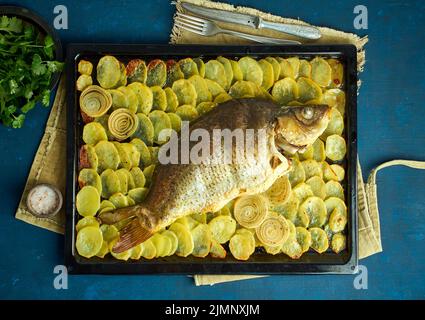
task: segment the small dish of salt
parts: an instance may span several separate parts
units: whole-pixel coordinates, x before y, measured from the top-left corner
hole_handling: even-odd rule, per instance
[[[39,184],[34,187],[29,191],[27,199],[27,206],[30,212],[34,215],[40,217],[44,217],[53,216],[58,213],[62,206],[63,198],[61,192],[55,186],[48,184],[42,183],[44,184]]]

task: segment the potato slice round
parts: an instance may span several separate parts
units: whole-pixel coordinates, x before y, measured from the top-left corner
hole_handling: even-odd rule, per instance
[[[184,75],[180,68],[179,63],[174,60],[171,59],[166,62],[167,70],[167,76],[166,85],[167,87],[171,87],[174,82],[180,79],[184,79]]]
[[[113,56],[103,56],[99,61],[97,67],[97,80],[102,88],[108,89],[112,88],[116,86],[120,79],[121,74],[120,65],[119,61]]]
[[[83,129],[83,141],[87,144],[94,145],[98,143],[100,141],[108,140],[108,138],[106,132],[104,128],[100,123],[94,122],[90,122],[85,125]]]
[[[76,90],[79,91],[83,91],[88,87],[92,85],[93,83],[92,76],[83,74],[79,76],[76,82]]]
[[[317,177],[323,178],[323,173],[321,169],[321,165],[316,161],[311,159],[309,160],[305,160],[301,162],[302,165],[304,169],[305,174],[305,178],[308,180],[310,178],[314,176],[319,176]]]
[[[325,204],[327,211],[328,216],[330,216],[333,211],[336,210],[343,215],[347,215],[347,208],[344,202],[344,201],[339,198],[335,197],[329,197],[329,198],[325,200]]]
[[[219,94],[224,93],[225,93],[225,90],[216,82],[212,80],[208,79],[204,79],[205,83],[206,83],[207,87],[211,94],[213,98],[216,98]]]
[[[126,98],[128,102],[127,109],[132,112],[137,114],[137,110],[139,109],[139,101],[137,96],[132,89],[122,86],[117,89],[117,90],[123,93]]]
[[[336,233],[340,232],[344,230],[346,225],[347,225],[347,215],[336,208],[332,212],[329,217],[329,222],[328,222],[330,230],[335,233]]]
[[[236,81],[232,86],[229,91],[229,95],[233,98],[235,98],[254,97],[254,91],[252,86],[246,81]]]
[[[205,81],[205,79],[198,75],[192,75],[188,80],[194,87],[197,93],[196,104],[202,103],[203,102],[212,101],[212,96]]]
[[[300,60],[299,73],[299,77],[311,78],[311,69],[312,69],[310,64],[307,60],[303,59]]]
[[[230,216],[223,215],[219,215],[211,220],[208,224],[212,234],[213,238],[221,244],[226,243],[232,237],[236,230],[236,221]]]
[[[346,236],[341,233],[337,233],[332,236],[331,244],[331,248],[333,252],[337,253],[337,254],[346,249]]]
[[[233,81],[239,81],[243,80],[243,74],[241,69],[237,61],[233,60],[229,60],[232,68],[233,76]]]
[[[166,237],[159,233],[156,233],[150,238],[156,249],[156,257],[164,257],[168,255],[172,248],[170,247],[172,246],[171,241],[168,237]]]
[[[318,176],[312,176],[314,177],[310,177],[306,182],[311,188],[313,192],[314,195],[322,199],[325,199],[327,194],[326,193],[326,187],[325,183],[322,178],[321,178]]]
[[[153,164],[149,166],[145,168],[144,167],[143,174],[145,175],[146,181],[146,185],[149,186],[156,166],[154,165],[156,164]]]
[[[177,96],[171,88],[168,87],[164,89],[164,91],[166,95],[166,106],[167,104],[166,111],[167,113],[171,112],[175,112],[175,111],[177,108],[179,103],[178,100]]]
[[[234,216],[237,222],[242,226],[246,228],[255,228],[261,225],[262,222],[266,219],[268,212],[268,202],[267,198],[261,195],[245,195],[247,196],[242,196],[237,199],[234,206]]]
[[[199,115],[200,116],[206,113],[207,113],[213,109],[217,104],[213,102],[202,102],[196,106],[196,109]]]
[[[232,98],[229,94],[224,92],[225,93],[222,93],[218,95],[217,96],[214,100],[214,103],[218,103],[217,104],[225,102],[231,100]]]
[[[227,85],[224,89],[228,90],[233,81],[233,69],[229,59],[226,58],[222,56],[219,56],[216,60],[222,64],[225,70],[225,73],[227,81]]]
[[[177,131],[175,132],[180,132],[181,128],[181,123],[182,121],[180,117],[175,113],[167,113],[168,116],[170,120],[172,130]]]
[[[255,240],[253,234],[250,232],[248,232],[243,234],[239,233],[232,236],[229,243],[229,247],[230,251],[235,259],[244,261],[249,259],[250,256],[254,253],[255,249]]]
[[[93,168],[91,169],[97,170],[98,166],[98,158],[94,147],[90,145],[84,145],[80,148],[79,157],[79,167],[80,169],[85,168]]]
[[[179,105],[184,105],[186,104],[194,106],[196,105],[197,95],[196,89],[195,88],[192,83],[185,79],[182,79],[175,81],[172,86],[172,90],[175,92],[179,102]]]
[[[205,77],[205,65],[204,61],[200,58],[195,58],[192,60],[196,63],[198,70],[198,72],[201,77]]]
[[[147,66],[147,76],[146,83],[149,87],[158,86],[162,87],[165,85],[167,78],[167,69],[166,65],[163,61],[159,59],[155,59],[155,60],[150,61],[148,65]]]
[[[313,145],[309,145],[306,149],[301,152],[300,150],[298,153],[299,159],[303,161],[304,160],[308,160],[313,159],[314,154],[314,150]]]
[[[338,181],[338,178],[336,174],[331,168],[331,167],[326,161],[322,161],[320,164],[322,169],[324,182],[325,181],[328,181],[333,180]]]
[[[194,249],[194,243],[192,235],[189,229],[184,225],[180,223],[174,222],[169,228],[170,231],[174,232],[178,239],[178,246],[176,252],[178,256],[186,257],[192,253]]]
[[[292,187],[296,186],[300,183],[305,181],[306,177],[305,171],[303,166],[300,161],[296,158],[292,158],[292,165],[290,170],[288,173],[288,177]]]
[[[114,141],[112,143],[115,147],[118,152],[120,160],[120,164],[119,167],[127,169],[130,169],[132,165],[131,162],[130,156],[125,151],[122,144],[118,142]]]
[[[334,164],[330,165],[331,170],[334,172],[337,178],[333,180],[339,181],[339,182],[344,180],[345,172],[344,168],[341,166],[337,164]]]
[[[208,255],[210,251],[212,238],[210,230],[206,224],[200,224],[195,227],[195,228],[191,230],[192,237],[194,242],[194,248],[192,254],[193,256],[202,258],[207,256]]]
[[[310,223],[310,219],[309,216],[305,210],[298,210],[294,223],[295,226],[297,227],[301,227],[308,228]]]
[[[148,192],[148,189],[146,188],[134,188],[130,190],[129,189],[128,196],[133,199],[136,204],[142,203],[144,200]]]
[[[126,96],[123,92],[116,89],[111,89],[107,91],[111,94],[112,98],[112,109],[115,110],[121,108],[127,108],[128,110],[129,104],[128,100]]]
[[[96,188],[100,195],[102,192],[102,185],[101,180],[99,175],[95,169],[94,169],[85,168],[80,171],[78,178],[79,187],[82,188],[85,186],[92,186]]]
[[[142,170],[138,167],[135,167],[131,169],[130,172],[133,177],[136,189],[137,188],[142,188],[145,186],[146,180]]]
[[[288,220],[292,222],[294,222],[296,218],[299,206],[299,201],[297,197],[294,192],[291,192],[289,197],[287,201],[285,203],[281,204],[275,204],[272,206],[272,210],[282,215]]]
[[[213,240],[212,238],[210,251],[211,257],[216,258],[224,259],[226,257],[227,253],[226,251],[221,244],[219,244],[214,238]]]
[[[85,186],[77,193],[76,198],[76,207],[79,214],[84,217],[89,216],[95,216],[95,215],[99,209],[100,205],[100,197],[99,193],[95,187],[89,186]]]
[[[297,241],[300,245],[302,250],[302,252],[307,252],[309,249],[312,243],[312,240],[310,232],[305,228],[303,227],[296,227],[296,237]]]
[[[329,247],[329,241],[327,236],[324,230],[323,230],[319,228],[315,227],[309,229],[311,235],[312,241],[311,248],[313,248],[316,252],[321,253],[325,252]]]
[[[332,108],[330,112],[330,119],[329,123],[327,127],[321,136],[321,139],[326,140],[327,137],[335,134],[337,135],[341,135],[344,129],[344,121],[342,116],[339,111],[336,108]]]
[[[338,88],[342,86],[343,82],[343,78],[344,74],[343,65],[339,60],[335,59],[327,59],[326,61],[330,66],[332,71],[331,76],[331,82],[329,86],[333,88]]]
[[[155,258],[156,256],[156,248],[154,244],[150,238],[141,244],[142,251],[141,256],[144,258],[149,260]]]
[[[191,58],[184,58],[186,59],[182,59],[178,62],[180,69],[184,75],[184,78],[187,79],[194,75],[199,75],[199,72],[198,67],[195,61]]]
[[[340,161],[344,159],[347,150],[346,149],[346,144],[345,139],[338,135],[334,134],[327,137],[326,142],[326,157],[333,161]]]
[[[147,68],[144,60],[138,59],[131,59],[127,64],[126,68],[126,72],[128,77],[128,81],[131,83],[137,82],[140,83],[144,83],[146,82],[147,74]]]
[[[82,229],[77,233],[76,242],[76,247],[78,254],[86,258],[90,258],[94,256],[98,253],[102,246],[103,241],[102,234],[99,228],[93,226],[89,226]]]
[[[308,101],[315,100],[321,101],[322,97],[322,91],[320,87],[313,81],[311,79],[303,77],[299,77],[297,81],[298,91],[298,100],[304,103]]]
[[[96,255],[96,257],[103,258],[109,253],[109,247],[107,242],[103,240],[102,243],[101,249],[100,249]]]
[[[176,250],[177,252],[178,244],[178,239],[175,233],[170,230],[166,230],[162,232],[161,235],[169,239],[171,244],[170,250],[167,255],[169,256],[175,254]]]
[[[247,57],[242,57],[238,62],[239,65],[243,75],[243,79],[247,81],[251,81],[255,83],[260,87],[263,81],[263,72],[260,66],[257,61],[250,57],[246,56]]]
[[[151,88],[139,82],[135,82],[128,85],[127,88],[131,89],[135,94],[138,100],[138,108],[137,112],[144,113],[142,114],[147,114],[151,111],[153,104],[153,94]]]
[[[108,200],[102,200],[100,204],[99,211],[105,208],[110,208],[115,209],[115,207],[112,202],[111,202]]]
[[[273,69],[273,76],[274,80],[273,81],[275,82],[279,80],[281,71],[281,67],[279,63],[275,58],[271,57],[268,57],[264,59],[271,64]]]
[[[132,249],[130,249],[120,253],[115,253],[113,250],[113,248],[118,241],[120,239],[116,238],[109,243],[109,251],[114,258],[120,260],[126,261],[131,257],[132,253]]]
[[[205,78],[209,79],[216,82],[223,88],[227,88],[227,79],[225,69],[223,65],[219,61],[215,60],[209,60],[205,65]]]
[[[324,161],[326,159],[325,146],[322,140],[318,139],[313,143],[312,147],[313,149],[313,155],[312,157],[314,161],[320,162]]]
[[[300,62],[299,58],[297,57],[291,57],[286,59],[287,61],[290,65],[292,69],[293,74],[293,78],[297,78],[299,76]]]
[[[332,180],[329,180],[325,185],[326,193],[326,197],[335,197],[339,198],[344,201],[345,199],[344,194],[344,190],[340,183],[336,181]]]
[[[289,102],[297,99],[299,94],[298,89],[297,83],[291,78],[287,77],[285,78],[280,80],[276,82],[275,83],[272,89],[272,96],[276,101],[278,104],[283,105],[287,104]]]
[[[179,107],[178,107],[175,113],[180,117],[182,121],[192,121],[196,119],[199,115],[197,109],[191,105],[183,105]]]
[[[263,74],[263,80],[260,86],[266,90],[268,90],[273,86],[274,80],[274,70],[272,64],[265,59],[262,59],[257,62],[262,70]]]
[[[273,184],[265,193],[265,194],[268,198],[272,204],[284,204],[289,198],[292,190],[290,182],[287,176],[283,175],[277,179],[276,180]]]
[[[305,199],[303,203],[299,206],[299,212],[305,212],[309,217],[309,227],[320,227],[324,225],[326,221],[327,217],[327,212],[326,207],[324,202],[321,198],[314,196]]]
[[[113,241],[113,240],[117,240],[119,237],[119,232],[117,228],[113,225],[108,225],[104,224],[100,226],[100,231],[101,229],[102,235],[104,240],[109,243]]]
[[[154,128],[152,123],[148,116],[142,113],[138,113],[137,116],[139,120],[139,124],[135,132],[132,136],[132,138],[137,138],[143,141],[148,146],[152,145],[154,138]]]
[[[129,206],[128,199],[125,195],[120,192],[117,193],[114,193],[109,199],[114,205],[117,208],[123,208]]]
[[[327,87],[331,84],[332,76],[332,70],[330,66],[326,60],[320,57],[315,57],[310,63],[312,68],[311,72],[311,76],[312,80],[320,86],[323,87]]]
[[[150,88],[152,92],[153,96],[153,104],[152,109],[156,110],[160,110],[163,111],[167,109],[167,97],[165,91],[159,86],[154,86]]]
[[[281,251],[292,259],[298,259],[302,256],[303,252],[303,250],[300,244],[295,240],[291,240],[284,243],[281,248]]]
[[[77,232],[78,232],[82,229],[89,226],[95,227],[99,227],[99,223],[97,219],[93,216],[86,216],[79,220],[75,227]]]
[[[150,152],[148,148],[144,142],[141,139],[135,138],[133,139],[132,139],[130,143],[134,145],[139,153],[140,155],[140,160],[138,166],[142,167],[142,168],[150,165],[151,163],[151,157]]]
[[[293,79],[295,79],[295,73],[291,65],[288,60],[281,57],[276,57],[275,59],[279,62],[281,69],[280,73],[280,77],[281,79],[284,78],[289,77]]]
[[[130,258],[133,260],[138,260],[140,259],[142,255],[143,247],[141,243],[131,249],[131,254]]]
[[[91,62],[84,60],[80,60],[77,68],[79,73],[82,74],[91,76],[93,68],[93,64]]]
[[[154,131],[154,142],[160,144],[167,142],[170,136],[171,132],[171,122],[168,116],[164,111],[156,110],[149,114],[149,118],[151,121],[153,125]]]
[[[114,170],[108,169],[104,171],[103,171],[101,175],[100,176],[102,184],[102,194],[101,194],[103,198],[107,199],[113,195],[115,193],[120,192],[121,188],[120,183],[120,181],[117,175]]]
[[[346,102],[345,95],[344,91],[343,91],[339,89],[329,89],[324,92],[322,99],[322,103],[325,104],[329,105],[329,106],[338,110],[343,117],[345,113],[345,106]]]
[[[308,184],[304,183],[299,183],[299,184],[292,188],[292,190],[293,192],[300,202],[302,202],[307,198],[314,195],[314,194],[311,188]]]
[[[117,174],[118,178],[120,181],[120,192],[125,195],[126,194],[127,194],[129,188],[128,187],[128,176],[126,172],[129,171],[126,169],[121,169],[114,172]]]

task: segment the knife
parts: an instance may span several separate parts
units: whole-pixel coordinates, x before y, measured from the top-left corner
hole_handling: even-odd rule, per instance
[[[265,28],[274,30],[300,37],[308,39],[318,39],[321,37],[321,33],[317,28],[308,26],[273,22],[265,21],[260,17],[246,14],[231,12],[223,10],[208,8],[195,5],[190,3],[182,2],[181,4],[183,8],[193,13],[215,20],[226,22],[234,23],[251,27],[257,29]]]

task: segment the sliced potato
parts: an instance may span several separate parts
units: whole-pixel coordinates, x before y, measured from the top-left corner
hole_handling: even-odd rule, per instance
[[[98,227],[99,227],[99,223],[97,219],[93,216],[86,216],[79,220],[75,227],[77,232],[78,232],[82,229],[89,226]]]
[[[85,186],[92,186],[96,188],[101,195],[102,191],[102,185],[101,180],[99,175],[95,169],[85,168],[80,171],[78,178],[79,187],[82,188]]]
[[[281,67],[279,63],[275,58],[271,57],[268,57],[264,59],[269,62],[272,66],[273,70],[274,79],[273,81],[275,82],[279,80],[281,71]]]
[[[312,176],[314,177],[310,177],[306,182],[311,188],[313,192],[314,195],[322,199],[325,199],[326,197],[326,187],[325,183],[322,178],[321,178],[318,176]]]
[[[80,169],[85,168],[91,168],[95,170],[97,170],[98,166],[98,157],[96,153],[95,148],[91,145],[84,145],[80,148],[79,157],[79,167]]]
[[[262,59],[257,62],[262,70],[263,74],[263,79],[261,85],[261,87],[265,89],[265,90],[269,90],[273,85],[274,81],[274,72],[272,64],[265,59]]]
[[[285,105],[289,102],[297,99],[299,94],[298,90],[299,90],[296,82],[292,78],[288,77],[285,78],[280,80],[275,83],[272,90],[272,94],[273,98],[277,101],[277,103],[281,105]]]
[[[116,86],[120,80],[121,75],[120,64],[118,60],[114,57],[108,55],[101,58],[98,63],[97,68],[97,78],[96,78],[102,88],[108,89],[112,88]]]
[[[259,86],[261,86],[261,85],[263,81],[263,72],[260,66],[257,61],[250,57],[246,56],[237,61],[239,62],[238,63],[242,72],[244,80],[253,82]]]
[[[134,113],[137,113],[137,111],[139,108],[139,102],[138,97],[134,91],[128,87],[122,86],[117,89],[117,90],[123,93],[128,103],[127,105],[127,109]]]
[[[139,260],[142,256],[143,247],[141,243],[131,249],[131,254],[130,258],[134,260]]]
[[[303,252],[303,250],[300,244],[295,240],[291,240],[284,243],[281,248],[282,252],[288,256],[292,259],[298,259],[302,256]]]
[[[211,220],[208,224],[212,234],[213,238],[221,244],[226,243],[232,237],[236,230],[236,221],[230,216],[223,215],[219,215]]]
[[[323,87],[327,87],[331,84],[332,76],[332,70],[330,66],[326,60],[320,57],[315,57],[310,63],[312,68],[311,72],[311,76],[312,80],[320,86]]]
[[[117,208],[123,208],[129,206],[128,199],[125,195],[120,192],[116,193],[114,193],[109,199],[114,205]]]
[[[127,194],[128,190],[128,179],[127,172],[126,174],[127,169],[122,169],[115,171],[115,172],[117,176],[120,181],[120,192],[123,194]]]
[[[205,78],[212,80],[216,82],[223,88],[227,88],[227,78],[224,66],[219,61],[215,60],[209,60],[205,65]]]
[[[191,230],[192,237],[194,242],[194,248],[192,254],[193,256],[202,258],[207,256],[208,255],[210,251],[212,238],[210,230],[206,224],[200,224],[195,227],[195,228]]]
[[[121,143],[121,145],[123,149],[129,157],[131,165],[131,167],[136,167],[139,165],[140,161],[140,154],[138,150],[134,144],[126,143]]]
[[[162,232],[161,235],[169,239],[171,244],[169,252],[168,251],[167,256],[173,255],[176,251],[178,247],[178,239],[175,233],[169,230],[166,230]]]
[[[212,98],[216,98],[219,94],[225,93],[225,90],[216,82],[212,80],[208,79],[204,79],[205,83],[206,83],[207,87],[210,92],[212,96]]]
[[[155,59],[155,60],[150,61],[148,65],[147,66],[147,76],[146,83],[149,87],[158,86],[162,87],[165,85],[167,78],[167,69],[166,65],[163,61],[159,59]]]
[[[128,88],[132,90],[136,95],[138,100],[138,108],[137,112],[144,113],[142,114],[147,114],[151,111],[153,104],[153,94],[151,89],[147,86],[146,85],[139,82],[135,82],[128,85]]]
[[[132,139],[130,143],[133,144],[136,148],[140,155],[140,161],[138,165],[138,166],[142,167],[142,168],[150,165],[151,163],[151,157],[150,152],[148,148],[144,142],[141,139],[135,138],[133,139]]]
[[[198,67],[195,61],[191,58],[185,58],[178,61],[180,69],[184,75],[184,78],[188,79],[189,78],[194,75],[199,75],[199,72]]]
[[[312,243],[312,240],[310,232],[305,228],[303,227],[296,227],[296,237],[297,241],[300,245],[302,250],[302,252],[307,252],[309,249]]]
[[[343,91],[339,89],[329,89],[324,92],[322,99],[322,103],[329,105],[329,106],[338,110],[343,117],[345,113],[345,106],[346,102],[345,95],[344,91]]]
[[[318,139],[313,143],[312,147],[313,149],[313,160],[320,162],[324,161],[326,159],[325,146],[322,140]]]
[[[309,227],[320,227],[324,225],[327,219],[327,212],[326,207],[324,202],[321,198],[314,196],[305,199],[301,204],[299,208],[299,212],[304,211],[309,217]]]
[[[100,205],[100,196],[98,191],[95,187],[89,186],[85,186],[77,193],[76,198],[76,207],[79,214],[84,217],[89,216],[95,216],[95,215],[99,209]]]
[[[166,64],[167,68],[167,78],[166,85],[167,87],[171,87],[174,82],[181,79],[184,79],[184,75],[180,68],[179,63],[174,60],[168,60]]]
[[[345,139],[338,135],[334,134],[335,135],[331,135],[326,138],[326,157],[333,161],[340,161],[344,159],[347,150],[346,149],[346,144]]]
[[[327,59],[326,61],[330,66],[332,71],[331,74],[331,82],[329,86],[333,88],[338,88],[342,86],[343,82],[344,71],[343,70],[343,65],[339,60],[335,59]]]
[[[152,145],[154,137],[154,128],[152,123],[149,118],[149,117],[142,113],[138,113],[137,116],[139,120],[139,124],[135,132],[132,136],[132,138],[137,138],[143,141],[148,146]]]
[[[133,167],[130,171],[130,172],[133,177],[136,189],[137,188],[143,188],[146,182],[146,178],[145,178],[142,170],[138,167]]]
[[[142,203],[146,196],[148,192],[148,189],[146,188],[134,188],[128,191],[128,196],[132,198],[136,204]]]
[[[243,74],[241,69],[237,61],[233,60],[229,60],[231,64],[233,73],[233,81],[239,81],[243,80]]]
[[[127,80],[126,66],[121,62],[120,63],[120,80],[118,82],[117,87],[122,86],[126,86],[128,81]]]
[[[119,177],[117,176],[116,172],[111,169],[106,169],[108,170],[103,171],[101,175],[100,176],[102,184],[102,192],[101,194],[103,198],[107,199],[113,195],[115,193],[120,192],[121,189]]]
[[[254,92],[253,88],[248,81],[236,81],[232,86],[229,91],[229,95],[233,98],[235,98],[254,97]]]
[[[300,77],[310,78],[311,76],[311,67],[310,63],[306,60],[305,59],[301,59],[300,61],[299,74]]]
[[[130,83],[138,82],[139,83],[146,83],[147,75],[147,68],[144,60],[138,59],[132,59],[127,63],[126,70],[127,76]]]
[[[146,181],[146,185],[150,185],[151,180],[156,166],[153,164],[149,166],[145,168],[144,167],[143,174],[145,175]]]
[[[177,96],[171,88],[168,87],[164,89],[164,91],[166,95],[166,106],[167,104],[166,112],[175,112],[175,111],[177,108],[179,103],[178,100]]]
[[[215,100],[214,98],[214,103],[218,103],[217,104],[225,102],[231,100],[232,98],[229,94],[224,92],[225,93],[222,93],[216,96]]]
[[[347,217],[346,213],[342,212],[342,211],[335,208],[331,213],[329,217],[329,222],[328,222],[330,230],[335,233],[336,233],[340,232],[344,230],[346,225],[347,225]]]
[[[292,69],[293,74],[293,78],[297,78],[299,76],[300,62],[299,58],[297,57],[291,57],[286,59],[290,65]]]
[[[85,125],[83,129],[83,141],[87,144],[94,145],[98,143],[100,141],[107,141],[108,139],[106,132],[104,128],[100,123],[94,122],[90,122]]]
[[[341,233],[337,233],[332,236],[331,245],[331,249],[337,254],[346,249],[346,236]]]
[[[250,256],[254,253],[255,249],[255,241],[254,237],[252,233],[248,231],[247,233],[238,233],[232,236],[229,243],[229,249],[235,259],[239,260],[248,260]]]
[[[301,152],[301,151],[298,152],[299,158],[299,159],[303,161],[304,160],[308,160],[313,159],[314,153],[314,149],[313,145],[309,145],[305,150]]]
[[[123,168],[130,169],[132,165],[131,164],[131,160],[129,154],[125,152],[125,151],[121,143],[114,141],[111,143],[114,145],[118,152],[120,160],[120,164],[119,167]]]
[[[171,252],[172,246],[171,239],[159,233],[156,233],[150,238],[156,249],[156,257],[163,257],[167,256]]]
[[[78,254],[86,258],[90,258],[96,255],[100,250],[102,246],[103,241],[102,234],[99,228],[93,226],[89,226],[82,229],[77,233],[76,242],[76,247]]]
[[[320,162],[320,163],[323,174],[323,177],[324,181],[328,181],[333,180],[338,181],[338,178],[336,174],[331,168],[331,166],[325,161],[324,161]]]
[[[206,82],[205,79],[198,75],[192,75],[188,80],[194,87],[197,93],[196,104],[200,104],[199,103],[212,101],[212,95],[209,90]]]
[[[313,196],[314,194],[311,188],[308,184],[304,183],[300,183],[291,189],[300,202],[302,202],[307,198]]]
[[[300,183],[305,181],[306,177],[305,171],[303,166],[300,161],[296,158],[292,158],[292,165],[288,175],[289,180],[291,183],[292,188]]]
[[[297,197],[294,192],[291,192],[289,197],[287,201],[285,203],[281,204],[275,204],[272,206],[272,210],[282,215],[288,220],[292,222],[294,222],[296,218],[299,206],[299,201]]]
[[[154,142],[158,144],[162,144],[168,141],[169,138],[171,133],[171,123],[170,119],[167,114],[164,111],[156,110],[149,114],[149,118],[151,121],[153,125],[154,129]]]
[[[347,214],[347,208],[344,202],[344,201],[339,198],[335,197],[330,197],[325,200],[325,204],[327,211],[328,216],[330,216],[335,210],[339,212],[342,215],[346,216]]]
[[[155,110],[159,110],[163,111],[167,109],[167,97],[165,91],[159,86],[154,86],[150,88],[152,92],[153,96],[153,107],[151,107]]]
[[[223,259],[226,257],[227,253],[226,251],[221,244],[220,244],[213,238],[211,242],[211,244],[210,253],[213,258],[218,258]]]
[[[308,101],[315,100],[321,101],[322,97],[322,91],[321,89],[315,82],[308,78],[304,77],[299,77],[297,81],[298,91],[298,100],[304,103]]]
[[[216,103],[212,102],[202,102],[196,106],[196,109],[199,115],[200,116],[206,113],[207,113],[213,109],[216,105]]]
[[[197,213],[190,215],[191,218],[202,224],[206,224],[207,222],[207,216],[205,212],[203,213]]]
[[[131,258],[132,253],[132,249],[130,249],[120,253],[115,253],[113,250],[113,249],[115,245],[118,241],[119,240],[118,238],[113,240],[109,243],[109,251],[114,258],[120,260],[126,261]]]
[[[326,193],[326,197],[335,197],[339,198],[344,201],[345,199],[344,194],[344,190],[340,183],[336,181],[332,180],[329,180],[325,185]]]
[[[89,77],[92,73],[93,68],[93,64],[91,62],[84,60],[80,60],[77,68],[79,73],[83,75],[89,75]]]
[[[196,105],[197,95],[196,89],[195,88],[192,83],[185,79],[182,79],[175,81],[172,86],[172,90],[176,93],[179,103],[179,105],[186,105],[186,104],[194,106]]]
[[[170,231],[174,232],[178,239],[178,247],[175,253],[179,256],[186,257],[192,253],[194,249],[194,243],[192,235],[189,229],[185,226],[180,223],[174,222],[169,228]]]
[[[344,180],[345,172],[344,168],[341,166],[337,164],[333,164],[331,165],[330,166],[331,170],[334,172],[337,178],[334,180],[338,181],[342,181]]]
[[[109,253],[109,246],[107,242],[103,240],[102,243],[101,249],[100,249],[96,255],[96,257],[103,258]]]
[[[83,74],[79,76],[76,82],[76,90],[79,91],[83,91],[88,87],[92,85],[93,83],[92,76]]]
[[[182,121],[192,121],[196,119],[199,115],[197,110],[194,106],[190,105],[180,105],[182,106],[178,107],[175,113],[180,117]]]
[[[155,258],[156,256],[156,248],[151,239],[151,238],[141,243],[141,256],[144,258],[149,260]]]
[[[219,61],[223,66],[224,67],[227,81],[227,85],[224,89],[228,90],[233,81],[233,69],[229,59],[226,58],[222,56],[219,56],[217,59],[218,63]]]
[[[177,131],[175,132],[180,132],[181,128],[181,123],[182,121],[180,117],[175,113],[167,113],[168,116],[170,120],[172,130]]]
[[[198,70],[198,72],[201,77],[205,77],[205,64],[201,58],[195,58],[192,60],[196,63]]]
[[[111,94],[112,98],[112,109],[115,110],[120,108],[124,108],[128,109],[129,104],[128,100],[126,96],[123,92],[116,89],[111,89],[107,91]]]
[[[301,162],[302,165],[304,169],[305,174],[305,178],[308,179],[314,176],[319,176],[317,177],[323,178],[323,173],[321,169],[321,165],[316,161],[311,159],[312,160],[305,160]]]
[[[293,69],[291,65],[288,60],[281,57],[276,57],[276,59],[279,63],[281,68],[280,75],[281,80],[283,78],[289,77],[293,79],[295,79],[295,74]]]
[[[321,253],[325,252],[329,247],[329,241],[327,236],[324,230],[320,229],[321,228],[313,227],[315,228],[310,228],[309,231],[311,235],[312,241],[311,248],[313,248],[316,252]]]
[[[329,123],[327,127],[321,136],[321,139],[326,140],[328,136],[335,135],[341,135],[344,129],[344,120],[342,116],[339,111],[335,108],[332,108],[330,112],[330,119]]]
[[[113,241],[113,240],[117,240],[119,237],[119,232],[117,228],[113,225],[108,225],[104,224],[100,226],[101,233],[102,231],[103,240],[109,243]]]

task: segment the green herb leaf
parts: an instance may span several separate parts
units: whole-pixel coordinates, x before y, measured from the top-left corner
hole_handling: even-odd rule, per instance
[[[35,75],[42,75],[46,73],[46,67],[42,62],[40,55],[36,54],[33,57],[31,69],[32,69],[32,73]]]
[[[25,119],[25,115],[24,114],[20,114],[19,116],[15,118],[12,122],[12,127],[15,128],[21,128],[23,125]]]
[[[34,100],[30,100],[32,101],[28,101],[21,109],[21,112],[24,113],[26,113],[35,107],[36,104]]]
[[[42,96],[42,105],[46,107],[48,107],[50,104],[50,90],[46,89],[48,90],[44,90]]]
[[[60,71],[62,71],[63,67],[64,64],[60,62],[56,61],[48,61],[47,63],[47,67],[49,72],[54,73]]]
[[[14,79],[10,79],[9,82],[9,86],[10,94],[13,95],[17,93],[18,89],[18,87],[19,87],[17,83]]]

